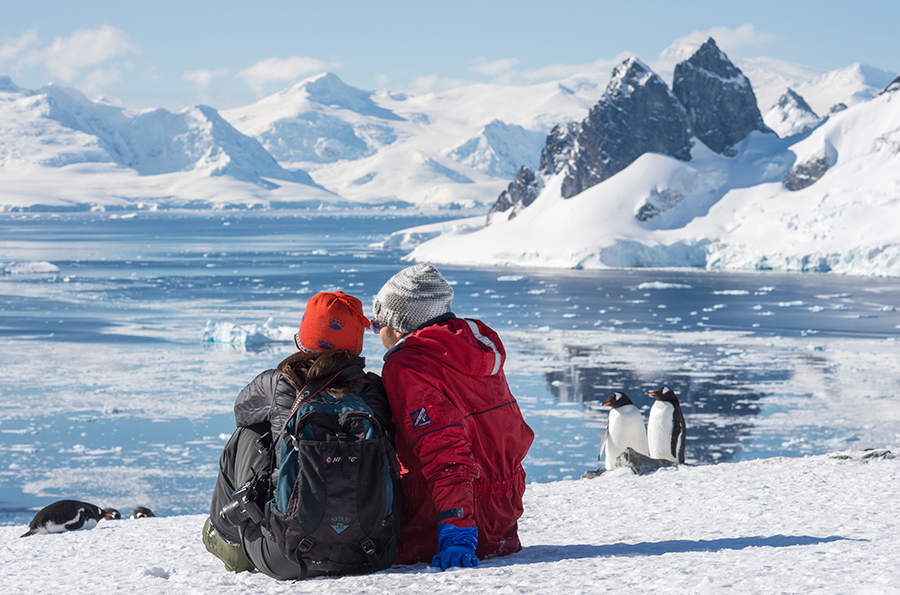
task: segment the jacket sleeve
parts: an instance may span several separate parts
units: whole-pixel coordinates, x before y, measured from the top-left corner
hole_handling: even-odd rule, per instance
[[[260,374],[240,392],[234,405],[236,427],[244,427],[270,421],[276,391],[276,387],[279,374],[274,370],[266,370]]]
[[[460,527],[474,527],[474,495],[473,482],[481,472],[472,455],[465,416],[442,391],[439,382],[423,373],[434,362],[419,362],[405,357],[403,363],[387,361],[383,370],[385,386],[394,416],[399,451],[408,450],[414,461],[401,461],[409,467],[420,467],[421,473],[428,485],[437,523],[447,522]],[[399,444],[406,446],[400,450]]]

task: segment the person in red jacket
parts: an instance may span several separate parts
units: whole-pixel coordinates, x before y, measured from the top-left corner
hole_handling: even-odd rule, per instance
[[[450,311],[453,289],[434,266],[422,263],[400,271],[381,288],[374,300],[374,327],[386,349],[382,377],[392,412],[398,456],[405,471],[401,481],[403,496],[400,542],[397,563],[431,562],[432,566],[476,566],[479,559],[518,552],[521,548],[516,522],[522,514],[526,475],[521,464],[534,438],[507,383],[503,370],[506,353],[497,333],[479,320],[458,318]]]

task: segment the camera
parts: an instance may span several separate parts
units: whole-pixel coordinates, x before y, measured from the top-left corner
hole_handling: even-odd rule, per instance
[[[220,519],[229,525],[237,527],[249,521],[256,523],[261,523],[263,519],[263,510],[259,503],[265,499],[266,494],[260,489],[261,483],[257,477],[244,484],[234,492],[232,501],[225,505],[219,512]]]

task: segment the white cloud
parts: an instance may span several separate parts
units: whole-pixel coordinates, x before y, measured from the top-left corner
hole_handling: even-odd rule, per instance
[[[68,37],[58,37],[47,47],[40,50],[40,61],[50,73],[68,82],[77,78],[84,69],[96,67],[123,53],[140,51],[137,47],[130,42],[126,33],[109,25],[103,25],[96,29],[80,29],[74,32]]]
[[[290,81],[296,80],[302,76],[321,72],[331,67],[337,67],[339,64],[329,64],[317,59],[306,57],[293,56],[285,59],[274,57],[265,59],[249,67],[238,72],[236,76],[244,80],[258,95],[262,95],[264,85],[269,82]]]
[[[471,63],[469,70],[474,72],[492,77],[497,82],[510,82],[515,75],[515,67],[519,64],[519,60],[513,58],[489,61],[481,56]]]
[[[19,60],[24,56],[29,54],[34,47],[40,44],[37,34],[37,29],[32,29],[18,37],[10,40],[0,46],[0,64]]]
[[[213,79],[228,76],[231,71],[224,69],[210,70],[204,69],[186,72],[182,75],[182,79],[193,83],[196,85],[199,92],[203,93],[207,90]]]
[[[550,80],[558,80],[577,75],[587,75],[595,73],[607,74],[611,72],[614,67],[634,54],[624,52],[612,59],[599,59],[593,62],[578,64],[555,64],[522,72],[519,76],[528,83],[535,83]]]
[[[408,85],[407,92],[414,95],[422,95],[433,92],[444,91],[474,84],[472,81],[442,77],[435,75],[427,75],[415,78]]]
[[[768,33],[757,31],[753,25],[748,23],[734,29],[723,27],[716,27],[703,31],[696,31],[678,39],[662,51],[658,60],[649,65],[656,71],[660,72],[673,70],[676,64],[691,57],[696,50],[711,37],[713,38],[720,49],[727,54],[738,53],[745,48],[759,47],[773,40],[774,36]],[[729,54],[729,58],[733,59],[736,57]]]
[[[110,84],[121,81],[121,71],[117,68],[113,68],[107,69],[97,68],[86,74],[82,79],[82,92],[89,96],[98,97],[102,95],[102,89]]]

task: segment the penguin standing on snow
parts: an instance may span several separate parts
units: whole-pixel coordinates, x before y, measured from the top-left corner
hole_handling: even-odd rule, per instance
[[[23,537],[39,534],[59,533],[81,529],[91,529],[95,527],[100,519],[105,518],[104,512],[98,506],[84,502],[72,500],[62,500],[53,503],[40,510],[29,524],[29,531],[20,536]]]
[[[647,436],[642,417],[640,412],[627,395],[621,392],[614,392],[603,405],[612,407],[609,413],[607,427],[602,439],[598,456],[598,460],[602,459],[604,450],[606,451],[605,466],[608,471],[616,467],[616,458],[629,447],[645,456],[649,456],[649,450]]]
[[[685,460],[686,423],[676,394],[669,387],[663,386],[647,394],[655,397],[656,401],[650,411],[647,428],[650,456],[656,459],[664,459],[683,464]]]

